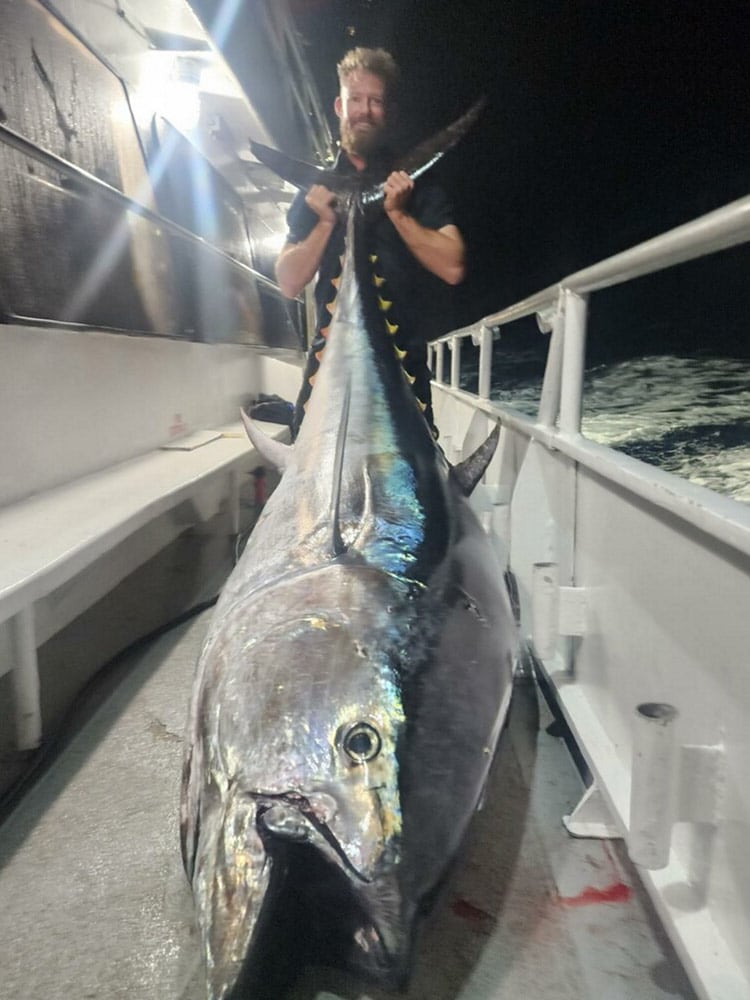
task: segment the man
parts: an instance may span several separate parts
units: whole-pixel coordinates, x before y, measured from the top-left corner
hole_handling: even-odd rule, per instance
[[[393,304],[386,318],[391,329],[398,327],[394,340],[399,349],[406,352],[403,363],[435,435],[430,396],[430,373],[426,363],[426,342],[431,331],[425,329],[424,310],[414,289],[429,292],[430,281],[454,286],[463,280],[465,269],[465,248],[461,234],[453,221],[451,208],[442,192],[425,178],[415,184],[405,172],[395,171],[388,174],[384,189],[384,214],[371,225],[369,248],[379,280],[384,279],[380,297]],[[335,212],[336,195],[322,185],[314,185],[306,192],[300,192],[292,203],[287,218],[289,233],[276,263],[276,276],[283,294],[295,298],[316,274],[316,332],[307,360],[302,389],[296,405],[292,432],[296,437],[325,342],[321,331],[331,320],[325,306],[336,296],[332,282],[339,276],[344,243],[344,225]],[[399,71],[392,57],[382,49],[357,48],[347,53],[337,67],[340,91],[333,105],[340,124],[341,150],[333,169],[343,172],[361,171],[368,167],[386,173],[391,159],[389,123]]]

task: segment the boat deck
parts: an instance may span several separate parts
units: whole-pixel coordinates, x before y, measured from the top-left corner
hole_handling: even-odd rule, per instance
[[[197,653],[211,614],[207,611],[132,652],[117,668],[117,682],[0,828],[0,937],[3,955],[0,997],[29,1000],[119,1000],[204,1000],[205,988],[190,894],[181,866],[178,844],[178,802],[184,718]],[[656,920],[620,843],[570,839],[560,820],[579,800],[583,785],[562,740],[545,731],[552,718],[530,679],[519,683],[484,808],[475,819],[462,857],[423,926],[409,1000],[494,1000],[553,997],[557,1000],[693,1000],[695,995]],[[389,995],[328,969],[306,969],[288,1000],[381,1000]]]

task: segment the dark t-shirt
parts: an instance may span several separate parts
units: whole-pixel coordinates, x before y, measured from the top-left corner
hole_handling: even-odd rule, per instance
[[[386,214],[381,211],[374,214],[366,232],[369,253],[377,256],[375,272],[386,280],[382,288],[382,296],[393,303],[388,319],[399,326],[396,341],[401,349],[416,349],[443,332],[434,328],[430,320],[436,301],[444,301],[447,286],[423,267],[410,252]],[[340,220],[333,230],[321,260],[315,294],[317,316],[316,333],[330,322],[330,315],[324,307],[336,296],[331,283],[341,272],[340,258],[344,251],[345,222]],[[417,180],[406,209],[425,228],[437,230],[454,222],[452,207],[440,187],[424,177]],[[318,221],[318,217],[305,203],[305,191],[300,191],[292,202],[287,217],[289,243],[299,243],[307,237]],[[340,155],[334,168],[341,172],[354,172],[354,168],[346,157]]]

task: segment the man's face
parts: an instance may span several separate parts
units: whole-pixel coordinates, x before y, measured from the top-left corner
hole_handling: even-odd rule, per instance
[[[347,76],[335,101],[335,110],[340,122],[341,144],[346,151],[365,157],[384,144],[386,132],[386,105],[385,82],[379,77],[364,70],[356,70]]]

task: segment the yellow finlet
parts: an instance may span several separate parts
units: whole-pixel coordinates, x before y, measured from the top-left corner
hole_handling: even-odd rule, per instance
[[[326,308],[332,316],[334,311],[336,299],[334,298],[331,302],[326,305]]]
[[[417,403],[420,409],[423,414],[425,412],[427,408],[427,404],[425,403],[421,400],[417,398]]]
[[[369,258],[370,263],[376,263],[378,259],[376,254],[371,254],[370,253]]]
[[[407,351],[399,349],[395,344],[394,346],[394,352],[397,358],[401,361],[406,357]]]
[[[378,296],[378,304],[381,311],[386,312],[389,310],[392,305],[392,301],[385,300],[380,296]]]
[[[407,372],[404,369],[404,373],[410,385],[414,384],[416,380],[416,377],[411,375]]]
[[[341,281],[341,275],[338,275],[338,276],[331,279],[331,284],[337,289],[339,288]]]
[[[378,288],[382,287],[385,282],[385,278],[376,274],[373,274],[373,284]]]
[[[399,328],[397,324],[391,324],[386,317],[385,322],[387,333],[392,336],[395,335]]]

